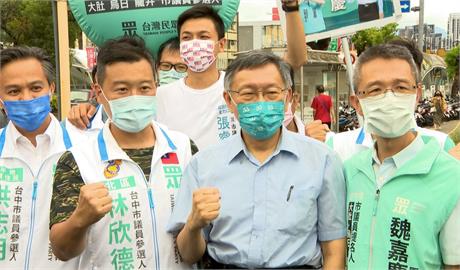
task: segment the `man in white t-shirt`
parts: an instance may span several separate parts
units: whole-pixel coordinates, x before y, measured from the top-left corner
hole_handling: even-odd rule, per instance
[[[199,5],[191,8],[180,15],[178,19],[178,29],[180,41],[180,53],[182,58],[188,66],[187,77],[161,87],[157,90],[158,104],[157,120],[167,125],[172,129],[182,131],[195,140],[198,147],[202,148],[224,139],[236,133],[237,127],[236,119],[229,111],[222,97],[224,73],[218,71],[216,59],[219,52],[223,51],[225,45],[223,21],[214,9],[208,6]]]
[[[157,93],[158,99],[158,121],[167,125],[172,129],[183,132],[195,141],[199,149],[210,146],[237,133],[238,121],[228,109],[223,98],[224,84],[224,72],[218,72],[216,59],[219,52],[222,52],[225,46],[224,29],[224,23],[215,10],[208,6],[199,5],[191,8],[180,15],[178,19],[178,30],[181,43],[180,51],[182,58],[189,67],[187,77],[159,88]],[[297,68],[305,62],[300,59],[306,59],[306,53],[305,42],[297,40],[298,35],[291,33],[288,38],[291,44],[285,59]],[[301,25],[299,12],[288,12],[286,17],[291,25]],[[285,5],[296,6],[298,1],[284,1]],[[303,33],[300,33],[303,38]]]

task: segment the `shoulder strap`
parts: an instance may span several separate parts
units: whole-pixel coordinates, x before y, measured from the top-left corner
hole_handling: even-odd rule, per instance
[[[62,121],[60,125],[62,130],[63,136],[63,138],[66,150],[67,150],[72,147],[72,145],[70,137],[67,130],[66,129],[65,124],[65,120],[63,123]]]
[[[4,127],[0,135],[0,157],[1,157],[5,143],[6,137],[6,131],[7,127]]]

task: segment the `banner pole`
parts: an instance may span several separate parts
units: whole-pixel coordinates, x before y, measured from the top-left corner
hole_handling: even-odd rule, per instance
[[[345,62],[347,70],[347,74],[349,79],[351,95],[355,95],[355,90],[353,84],[353,66],[352,64],[350,50],[348,41],[348,37],[343,37],[341,38],[343,53],[344,51]]]
[[[60,113],[61,121],[65,119],[70,109],[70,49],[69,45],[68,22],[68,15],[67,0],[57,0],[57,20],[58,36],[54,38],[58,38],[59,56],[59,62],[56,64],[59,65],[60,76],[59,87]]]

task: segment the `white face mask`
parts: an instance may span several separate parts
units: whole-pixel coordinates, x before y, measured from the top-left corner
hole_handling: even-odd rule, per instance
[[[416,124],[414,114],[414,109],[416,101],[416,94],[408,94],[396,97],[392,92],[388,91],[383,98],[365,98],[359,100],[364,114],[364,123],[365,131],[383,138],[396,138],[405,134],[410,130],[415,128]]]

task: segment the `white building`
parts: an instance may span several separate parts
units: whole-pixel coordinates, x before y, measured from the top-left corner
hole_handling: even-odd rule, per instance
[[[447,29],[447,40],[448,45],[449,45],[447,49],[450,49],[459,45],[460,45],[460,13],[451,13],[449,15]]]

